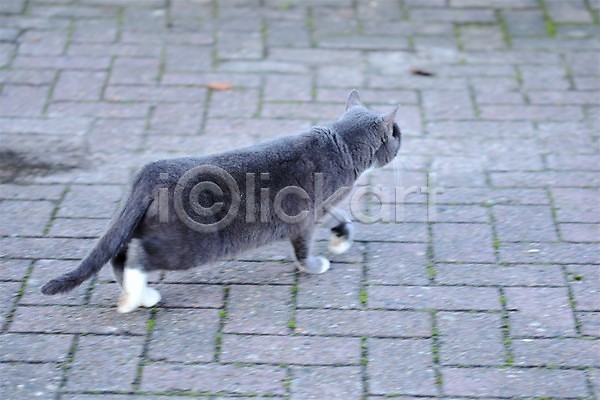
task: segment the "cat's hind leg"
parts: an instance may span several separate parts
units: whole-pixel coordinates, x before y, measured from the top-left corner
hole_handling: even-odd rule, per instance
[[[118,312],[123,313],[127,313],[133,311],[141,306],[152,307],[160,301],[161,297],[159,292],[155,289],[147,286],[147,274],[144,269],[142,263],[145,255],[140,243],[135,240],[130,245],[128,261],[123,271],[122,282],[122,294],[118,304]]]
[[[351,220],[341,210],[334,208],[327,210],[334,220],[335,225],[331,229],[331,233],[328,247],[331,252],[335,254],[341,254],[347,251],[351,247],[353,238],[354,228]]]
[[[295,237],[290,240],[293,246],[297,262],[298,267],[301,271],[312,274],[320,274],[325,272],[330,269],[330,264],[329,260],[321,256],[311,256],[312,238],[312,228]]]
[[[127,248],[126,246],[119,250],[119,251],[111,260],[113,271],[114,276],[119,286],[122,291],[123,285],[123,278],[125,265],[127,258]]]

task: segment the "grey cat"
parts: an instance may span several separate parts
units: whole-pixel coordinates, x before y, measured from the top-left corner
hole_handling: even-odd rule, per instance
[[[350,247],[352,236],[351,220],[334,208],[366,169],[387,165],[396,155],[401,145],[401,133],[394,120],[398,107],[388,114],[382,115],[369,110],[363,106],[356,91],[352,91],[347,99],[346,111],[339,120],[329,126],[313,128],[297,135],[275,139],[258,145],[215,155],[156,161],[146,165],[136,175],[128,198],[104,235],[76,269],[46,283],[41,290],[48,295],[69,291],[97,273],[111,259],[113,271],[122,291],[117,310],[123,313],[132,311],[140,306],[151,307],[160,301],[160,293],[147,285],[147,273],[156,270],[181,270],[229,257],[274,241],[286,239],[291,241],[299,270],[318,275],[330,269],[327,258],[311,255],[313,233],[323,209],[335,218],[329,248],[333,253],[342,253]]]

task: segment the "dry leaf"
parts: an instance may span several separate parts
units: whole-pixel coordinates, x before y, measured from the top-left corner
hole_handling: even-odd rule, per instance
[[[415,67],[414,66],[411,70],[412,74],[422,76],[426,76],[428,77],[435,76],[435,73],[431,72]]]
[[[232,89],[233,85],[227,82],[222,82],[216,81],[212,82],[209,82],[206,87],[212,90],[221,91],[228,90]]]

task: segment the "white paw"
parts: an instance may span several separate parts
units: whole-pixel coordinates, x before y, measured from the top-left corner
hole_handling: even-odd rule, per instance
[[[161,296],[159,292],[155,289],[150,287],[146,287],[144,290],[142,297],[141,304],[145,307],[152,307],[158,303],[161,299]]]
[[[330,269],[330,261],[326,258],[321,256],[317,256],[312,259],[310,265],[303,265],[299,263],[298,264],[299,269],[305,273],[314,274],[322,274]]]
[[[348,250],[350,249],[352,242],[343,238],[341,238],[335,235],[331,235],[328,247],[331,252],[335,254],[340,254],[344,253]]]
[[[330,269],[330,262],[327,258],[320,256],[318,258],[321,262],[321,269],[317,272],[315,272],[313,273],[320,274],[324,273]]]
[[[123,293],[118,303],[117,311],[122,314],[131,312],[138,308],[140,304],[131,300],[132,298],[133,297],[126,295],[128,294]]]

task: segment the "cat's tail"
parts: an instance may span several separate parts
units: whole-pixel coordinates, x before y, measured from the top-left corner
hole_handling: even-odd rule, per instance
[[[67,292],[75,288],[98,272],[118,251],[121,247],[129,241],[136,227],[143,217],[152,200],[152,188],[147,188],[139,174],[135,180],[132,191],[118,215],[113,221],[106,232],[77,268],[48,282],[41,288],[41,292],[46,295],[50,295]]]

